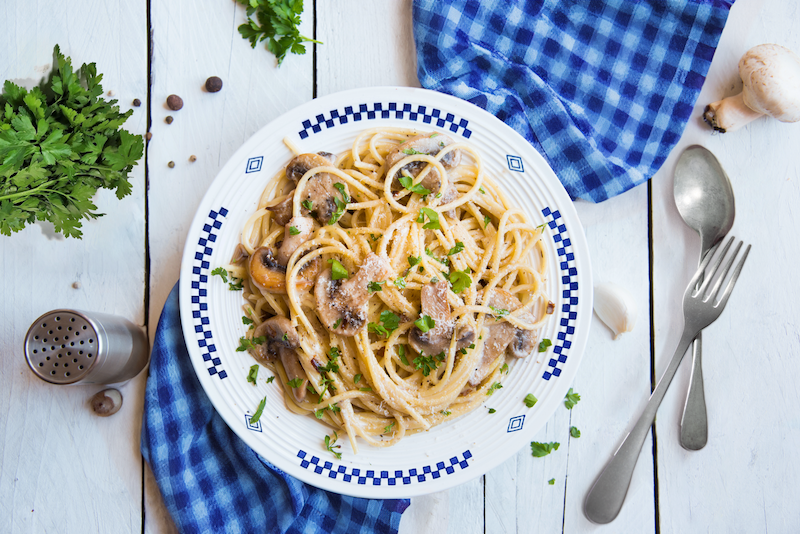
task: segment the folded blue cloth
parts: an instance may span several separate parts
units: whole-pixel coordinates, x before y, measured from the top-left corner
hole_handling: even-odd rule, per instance
[[[486,109],[520,133],[546,158],[572,198],[601,202],[653,177],[681,136],[703,84],[733,1],[669,0],[632,1],[628,0],[414,0],[413,18],[418,60],[418,77],[423,87],[455,95]]]
[[[176,283],[165,305],[157,328],[146,387],[141,445],[142,454],[152,469],[168,510],[181,533],[254,533],[258,532],[303,534],[330,533],[397,533],[402,512],[409,506],[409,500],[374,500],[342,496],[309,486],[286,474],[258,455],[236,436],[217,413],[201,386],[191,364],[182,332]]]

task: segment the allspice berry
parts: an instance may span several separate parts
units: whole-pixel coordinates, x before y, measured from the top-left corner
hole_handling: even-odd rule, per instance
[[[211,93],[215,93],[221,90],[223,83],[221,79],[216,76],[212,76],[207,79],[205,83],[205,87],[207,91]]]
[[[111,388],[99,392],[94,395],[91,400],[93,410],[98,416],[106,417],[118,412],[122,405],[123,400],[121,394],[118,390]]]
[[[165,122],[168,124],[171,124],[173,121],[174,120],[172,116],[168,116],[165,118]]]
[[[189,161],[191,162],[195,162],[197,159],[198,158],[194,155],[192,155],[189,157]]]
[[[181,98],[177,95],[172,94],[168,96],[166,102],[169,109],[176,111],[181,109],[183,106],[183,102]]]
[[[168,167],[170,168],[174,168],[175,166],[175,165],[174,161],[169,161],[168,163]]]
[[[138,98],[133,100],[132,105],[135,107],[139,107],[141,104],[140,98],[139,100]]]
[[[150,140],[152,139],[152,132],[147,132],[145,135],[145,139],[149,141]]]

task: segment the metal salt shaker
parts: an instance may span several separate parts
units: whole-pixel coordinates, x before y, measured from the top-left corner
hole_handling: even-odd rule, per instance
[[[24,347],[26,359],[31,370],[40,378],[50,383],[63,385],[106,384],[123,382],[136,376],[148,362],[149,344],[143,330],[126,319],[114,315],[66,309],[59,309],[44,314],[33,323],[26,334]]]

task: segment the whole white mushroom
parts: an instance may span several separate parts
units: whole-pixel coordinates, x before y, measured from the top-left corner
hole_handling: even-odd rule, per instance
[[[706,106],[703,117],[714,129],[724,133],[736,130],[753,120],[766,114],[783,122],[795,122],[800,120],[800,58],[787,48],[776,44],[762,44],[749,49],[739,61],[739,73],[743,83],[743,92]]]

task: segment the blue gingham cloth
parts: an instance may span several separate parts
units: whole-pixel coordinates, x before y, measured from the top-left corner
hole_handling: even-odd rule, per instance
[[[347,497],[309,486],[286,474],[255,453],[237,437],[217,413],[198,381],[189,358],[182,333],[176,284],[162,312],[157,329],[146,388],[141,445],[142,454],[151,467],[167,507],[179,530],[184,533],[281,533],[304,534],[397,533],[402,512],[409,506],[409,500],[375,500]]]
[[[487,110],[521,134],[546,158],[571,196],[599,203],[653,177],[681,136],[699,94],[733,1],[713,0],[570,0],[413,0],[413,18],[418,60],[418,77],[423,87],[455,95]]]

